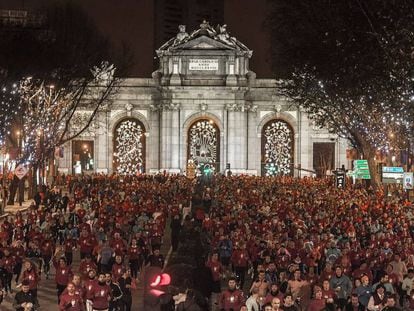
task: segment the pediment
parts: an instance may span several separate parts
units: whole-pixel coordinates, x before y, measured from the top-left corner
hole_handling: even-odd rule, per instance
[[[182,44],[178,45],[173,48],[173,50],[233,50],[236,48],[235,47],[228,45],[211,38],[204,35],[190,40]]]

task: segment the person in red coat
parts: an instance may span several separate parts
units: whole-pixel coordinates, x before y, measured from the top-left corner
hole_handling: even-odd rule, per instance
[[[54,250],[55,246],[53,241],[51,240],[49,235],[46,235],[42,242],[41,241],[41,246],[40,248],[43,261],[43,267],[46,278],[47,279],[49,278],[50,264],[51,259],[54,253]]]
[[[121,237],[119,232],[116,232],[114,235],[114,239],[111,240],[110,245],[111,248],[114,249],[116,255],[121,255],[122,257],[125,253],[126,247],[124,240]]]
[[[11,251],[13,257],[15,261],[15,266],[14,270],[15,278],[15,282],[18,283],[20,275],[22,270],[23,262],[25,251],[23,246],[22,245],[22,240],[16,240],[13,244]]]
[[[131,276],[136,279],[138,278],[138,273],[143,263],[142,249],[137,243],[137,239],[133,238],[131,241],[131,244],[128,249],[128,255],[129,263],[131,271]]]
[[[113,280],[118,281],[121,276],[122,276],[124,268],[123,261],[122,257],[120,255],[116,255],[115,258],[115,262],[112,267],[112,276]]]
[[[111,299],[111,290],[110,286],[106,284],[105,278],[105,274],[101,273],[100,273],[98,277],[98,282],[92,287],[90,295],[92,303],[92,309],[95,310],[108,310],[109,306],[109,303]]]
[[[83,285],[85,290],[86,303],[87,311],[92,310],[92,290],[96,285],[98,281],[97,282],[96,275],[96,271],[92,269],[88,271],[88,279],[84,281]]]
[[[37,291],[39,280],[39,275],[36,268],[31,261],[25,261],[24,264],[24,270],[22,276],[22,282],[24,281],[28,284],[30,292],[31,292],[33,296],[37,298]]]
[[[56,259],[56,254],[58,253],[59,249],[57,249],[53,263],[56,271],[55,278],[58,299],[58,301],[60,296],[73,276],[73,274],[70,266],[67,265],[66,260],[63,256],[58,259]]]
[[[241,288],[243,288],[245,280],[245,275],[247,271],[249,262],[249,256],[248,252],[242,243],[238,243],[240,244],[233,250],[231,258],[231,262],[235,273],[239,280],[240,289]]]
[[[91,255],[87,254],[83,260],[81,262],[79,268],[79,273],[81,274],[82,278],[83,279],[87,279],[90,270],[94,270],[97,271],[97,265],[92,260]]]
[[[59,311],[85,311],[83,299],[80,295],[76,293],[75,287],[74,283],[69,282],[66,288],[66,292],[62,293],[61,297],[60,295]]]
[[[236,288],[236,279],[233,277],[229,279],[228,284],[228,289],[222,291],[221,295],[219,299],[219,308],[223,311],[240,310],[241,306],[245,303],[245,299],[242,291]]]
[[[12,292],[11,283],[12,280],[15,263],[15,259],[14,258],[11,254],[9,249],[5,248],[4,250],[3,248],[3,256],[0,261],[0,267],[2,268],[3,272],[1,277],[1,281],[4,287],[5,292]]]
[[[68,266],[69,265],[71,265],[73,260],[73,251],[76,247],[76,242],[72,237],[72,236],[68,234],[66,237],[64,244],[64,248],[65,256],[67,259]]]
[[[315,298],[311,300],[308,306],[307,310],[310,311],[320,311],[324,309],[326,304],[325,298],[324,300],[322,290],[321,288],[317,288],[315,292]]]
[[[81,281],[81,276],[78,274],[74,274],[72,279],[70,283],[69,281],[68,286],[71,282],[74,286],[75,288],[75,294],[80,296],[85,303],[86,299],[86,290]],[[68,293],[68,288],[67,286],[63,292],[62,292],[61,296]]]
[[[85,230],[82,230],[81,235],[78,242],[79,243],[81,259],[86,258],[84,257],[88,254],[91,255],[92,253],[92,251],[95,245],[93,243],[92,238],[92,234],[89,234],[87,230],[83,229]]]

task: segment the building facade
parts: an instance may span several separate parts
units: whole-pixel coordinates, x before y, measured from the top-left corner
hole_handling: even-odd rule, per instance
[[[229,35],[225,25],[214,28],[204,21],[197,30],[188,34],[184,26],[180,26],[178,34],[156,50],[160,68],[153,73],[152,78],[124,80],[119,93],[112,103],[98,113],[93,125],[80,137],[65,146],[63,157],[58,160],[59,171],[66,173],[96,172],[111,173],[155,173],[163,170],[174,173],[185,173],[190,160],[202,171],[224,172],[229,167],[233,173],[263,175],[286,174],[298,176],[310,175],[314,172],[319,174],[344,164],[348,166],[346,160],[346,143],[322,129],[315,128],[307,115],[275,92],[276,81],[271,79],[257,79],[255,73],[248,66],[253,53],[244,44]]]

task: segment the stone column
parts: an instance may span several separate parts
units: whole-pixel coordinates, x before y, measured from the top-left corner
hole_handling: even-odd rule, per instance
[[[228,163],[230,163],[232,170],[244,170],[246,167],[246,137],[247,133],[246,128],[246,113],[243,111],[239,111],[239,108],[236,106],[227,106],[228,114],[228,139],[227,143],[228,153]]]
[[[162,129],[161,154],[161,169],[167,169],[178,170],[180,169],[179,160],[179,144],[180,134],[178,120],[179,122],[179,113],[180,105],[176,103],[170,103],[172,104],[165,105],[162,114],[162,124],[161,131]]]

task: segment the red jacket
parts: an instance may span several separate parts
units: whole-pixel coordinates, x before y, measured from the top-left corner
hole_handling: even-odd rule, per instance
[[[93,261],[87,262],[86,260],[82,260],[79,267],[79,273],[83,276],[81,277],[85,279],[88,278],[88,274],[90,270],[94,270],[97,271],[97,266]]]
[[[29,289],[37,289],[37,288],[39,281],[39,274],[33,269],[29,270],[31,271],[25,270],[23,271],[22,280],[22,281],[25,280],[29,281]]]
[[[114,263],[112,267],[112,272],[113,280],[117,282],[122,275],[122,271],[124,268],[124,266],[122,264]]]
[[[56,270],[55,280],[58,285],[67,285],[72,278],[73,277],[73,273],[70,266],[67,266],[61,267],[57,261],[54,261],[54,265]]]
[[[219,308],[224,310],[226,311],[230,311],[230,309],[235,310],[240,310],[241,306],[245,303],[245,299],[241,290],[235,289],[234,291],[226,290],[221,293],[219,301]]]
[[[86,298],[86,299],[91,300],[92,300],[93,294],[93,288],[97,285],[97,281],[96,279],[92,279],[92,280],[88,278],[88,279],[84,281],[84,286],[86,293],[85,292]]]
[[[233,266],[238,267],[247,267],[248,265],[249,256],[247,250],[243,249],[235,249],[232,254],[231,259]]]
[[[109,305],[109,301],[111,296],[111,289],[107,284],[101,285],[99,283],[95,283],[91,291],[91,299],[93,303],[93,309],[103,310],[104,309],[108,309]]]
[[[80,285],[74,285],[75,287],[75,295],[79,295],[82,299],[84,302],[86,298],[86,289]],[[62,293],[61,295],[68,294],[68,292],[67,287]]]
[[[9,255],[8,257],[3,257],[0,261],[0,266],[8,272],[11,273],[13,273],[13,270],[16,262],[15,261],[14,257]]]
[[[93,247],[94,249],[94,245],[91,234],[86,236],[86,237],[81,236],[79,239],[79,241],[80,251],[83,253],[92,253]]]
[[[44,240],[41,245],[41,252],[43,257],[52,257],[54,252],[54,244],[52,241],[48,240]]]
[[[128,254],[129,260],[134,260],[139,259],[141,253],[141,249],[138,245],[134,247],[132,246],[130,246],[128,250]]]
[[[217,282],[218,281],[220,281],[220,276],[222,272],[222,266],[220,262],[218,261],[214,262],[211,260],[209,260],[206,265],[206,266],[210,268],[211,272],[212,272],[213,280]]]
[[[76,241],[71,238],[65,240],[64,247],[65,253],[71,253],[73,252],[73,248],[76,247]]]
[[[68,293],[63,293],[60,297],[59,310],[62,311],[84,311],[84,305],[83,300],[81,296],[76,294],[71,295]]]
[[[122,239],[114,239],[110,242],[110,246],[113,250],[114,249],[116,255],[124,255],[125,251],[126,248],[125,243]]]

